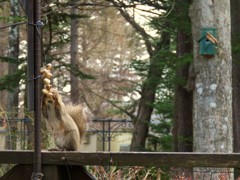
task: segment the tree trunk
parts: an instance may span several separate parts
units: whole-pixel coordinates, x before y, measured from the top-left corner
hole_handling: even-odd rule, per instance
[[[240,114],[240,85],[239,87],[240,81],[240,52],[235,50],[235,47],[239,46],[240,34],[240,23],[239,25],[240,20],[240,16],[239,12],[240,6],[240,1],[238,0],[231,0],[231,19],[232,27],[231,25],[232,31],[232,44],[233,48],[232,55],[233,60],[232,73],[232,78],[233,78],[232,82],[233,90],[233,152],[240,152],[240,140],[239,142],[240,136],[240,120],[239,122]],[[239,175],[240,175],[240,170],[236,168],[235,173],[236,180]]]
[[[194,92],[194,109],[193,114],[194,142],[194,152],[233,152],[232,112],[232,68],[231,47],[230,6],[230,2],[223,0],[214,1],[206,0],[198,1],[200,0],[194,0],[190,10],[190,14],[192,22],[192,29],[194,48],[194,68],[198,73],[196,79],[196,88]],[[216,55],[209,59],[204,57],[199,54],[199,44],[198,40],[201,38],[201,28],[211,27],[216,28],[217,34],[218,46]],[[218,173],[215,173],[213,179],[217,178]],[[210,177],[210,174],[205,173],[206,176]],[[196,179],[200,178],[197,174]],[[219,171],[225,171],[223,168]]]
[[[193,75],[194,71],[192,71],[192,65],[190,63],[186,63],[180,62],[180,67],[176,71],[176,77],[187,81],[185,84],[178,83],[175,88],[174,101],[174,110],[173,131],[172,129],[173,137],[173,150],[176,152],[192,152],[193,148],[193,129],[192,125],[193,107],[193,92],[195,84],[195,80]],[[182,28],[180,21],[180,26],[178,27],[177,38],[177,56],[179,57],[179,61],[182,61],[182,58],[184,55],[192,53],[192,41],[191,34],[186,32],[186,27]],[[186,19],[190,3],[190,1],[182,0],[178,0],[178,2],[176,5],[177,13],[182,19],[182,21],[188,21],[190,25],[190,19],[190,18]],[[178,168],[177,170],[180,172],[185,172],[185,176],[192,176],[192,168]],[[188,26],[189,30],[192,27]]]
[[[1,97],[0,102],[0,106],[5,112],[7,108],[7,92],[5,89],[4,91],[0,91],[0,97]],[[1,77],[7,74],[8,70],[8,64],[3,62],[0,62],[0,77]]]
[[[71,37],[70,54],[71,58],[70,59],[72,70],[70,77],[71,87],[71,96],[70,96],[72,104],[78,104],[79,102],[80,95],[78,85],[78,78],[74,72],[78,69],[78,30],[79,22],[78,18],[74,17],[75,14],[77,14],[77,8],[73,6],[71,9],[71,13],[73,16],[71,19]],[[78,2],[79,1],[73,0],[70,2],[73,4],[74,4]]]
[[[19,26],[12,26],[10,27],[9,38],[9,49],[8,56],[15,59],[16,63],[10,63],[8,67],[8,73],[10,74],[15,73],[18,69],[18,62],[17,64],[19,53]],[[12,92],[8,92],[7,110],[10,114],[10,118],[17,118],[18,116],[18,104],[19,100],[18,99],[19,87],[16,87]],[[17,123],[15,122],[13,122],[10,124],[11,128],[11,134],[13,134],[12,138],[10,138],[12,142],[8,141],[7,146],[8,149],[16,149],[16,144],[17,138],[16,140]],[[15,17],[19,16],[19,10],[18,1],[16,0],[11,0],[10,2],[11,10],[10,15],[15,18]]]
[[[132,137],[131,146],[131,151],[143,151],[145,148],[145,144],[148,133],[151,116],[153,109],[153,104],[155,99],[156,87],[151,86],[149,83],[145,82],[142,88],[140,101],[136,119],[134,125],[133,133]],[[155,74],[149,72],[149,74],[153,74],[151,76]]]
[[[240,140],[239,142],[240,136],[240,120],[239,122],[240,114],[240,85],[239,87],[240,81],[240,53],[239,51],[237,52],[233,50],[232,59],[233,57],[233,65],[232,69],[233,79],[232,83],[233,87],[233,122],[234,142],[234,152],[240,152]],[[240,6],[240,1],[236,0],[231,0],[232,24],[232,39],[233,47],[237,43],[239,43],[240,37],[240,23],[239,25],[240,20],[240,16],[239,12]]]
[[[192,152],[192,138],[193,136],[192,123],[193,95],[193,90],[189,90],[185,89],[182,85],[177,85],[175,89],[175,108],[173,133],[174,143],[174,151],[177,152]],[[176,73],[176,76],[181,78],[188,79],[190,66],[191,65],[187,64],[178,69]],[[188,40],[190,39],[184,35],[185,34],[179,33],[178,34],[178,38]],[[180,52],[184,54],[184,51]]]
[[[178,84],[175,89],[175,102],[174,100],[175,106],[174,116],[173,131],[173,150],[176,152],[192,152],[192,139],[193,135],[192,124],[192,120],[193,98],[193,89],[188,89],[184,88],[184,86],[180,84]],[[180,29],[179,28],[177,35],[177,56],[180,58],[186,54],[190,53],[192,52],[192,48],[191,37]],[[182,66],[178,68],[176,72],[176,76],[181,78],[187,80],[187,84],[190,84],[195,85],[194,82],[189,82],[195,80],[189,77],[191,77],[193,72],[189,70],[190,66],[189,64],[185,64]],[[184,17],[186,12],[183,8],[182,9],[178,9],[178,13],[179,15]],[[182,7],[182,3],[184,3],[180,0],[179,3],[181,3],[181,4],[180,8]],[[185,3],[189,3],[184,0],[186,2]],[[191,88],[193,87],[188,87]]]
[[[161,50],[157,47],[155,52],[154,50],[153,56],[150,56],[150,65],[147,77],[143,83],[139,105],[136,119],[134,120],[134,124],[133,135],[131,143],[131,151],[141,151],[145,150],[145,144],[148,134],[151,117],[153,110],[153,105],[155,101],[155,97],[156,91],[161,79],[162,70],[160,66],[159,67],[159,62],[163,60],[159,57],[156,55],[161,52],[157,52]],[[162,35],[162,40],[159,44],[159,48],[160,46],[162,50],[169,50],[170,38],[170,34],[167,32],[163,32]]]
[[[12,26],[10,27],[9,36],[9,47],[8,56],[14,59],[15,59],[16,63],[9,63],[8,73],[10,74],[15,73],[18,69],[18,64],[17,64],[19,53],[19,26]],[[7,111],[12,113],[14,114],[13,118],[17,117],[18,99],[19,88],[17,86],[13,92],[9,92],[8,95],[8,104]],[[19,16],[19,12],[18,1],[16,0],[12,0],[10,1],[11,9],[10,15],[13,17]]]

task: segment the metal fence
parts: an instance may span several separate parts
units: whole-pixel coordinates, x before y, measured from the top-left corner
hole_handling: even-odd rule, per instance
[[[29,128],[34,126],[33,125],[33,120],[28,118],[23,118],[21,119],[7,119],[6,121],[7,125],[6,128],[4,128],[0,129],[0,147],[1,147],[5,146],[2,144],[6,143],[6,149],[20,149],[24,150],[28,149],[28,145],[30,138],[30,137],[33,133],[33,128]],[[88,132],[91,133],[97,133],[102,144],[102,149],[103,151],[108,150],[106,151],[111,151],[111,142],[115,140],[115,134],[120,133],[125,133],[130,132],[133,126],[132,122],[131,120],[123,119],[93,119],[91,127]],[[47,131],[42,131],[43,136],[47,135]],[[96,124],[101,124],[97,127]],[[0,122],[4,120],[0,119]],[[105,141],[106,143],[107,141],[107,147],[106,145]]]
[[[0,133],[0,141],[1,147],[4,147],[5,145],[5,149],[27,149],[27,145],[29,138],[29,134],[34,132],[32,131],[31,133],[28,127],[29,123],[32,123],[32,120],[28,118],[25,118],[21,119],[1,119],[0,121],[2,125],[3,123],[1,122],[6,121],[6,127],[1,126]]]

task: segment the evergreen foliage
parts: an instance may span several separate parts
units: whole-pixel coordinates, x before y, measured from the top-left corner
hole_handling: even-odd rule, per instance
[[[11,74],[8,74],[4,76],[0,77],[0,91],[6,90],[11,92],[18,87],[19,87],[19,84],[20,80],[25,79],[25,66],[21,66],[18,70]],[[0,62],[3,62],[15,64],[19,65],[23,63],[25,59],[23,58],[16,60],[15,58],[7,57],[0,56]]]
[[[150,41],[154,47],[160,47],[157,53],[155,51],[154,58],[158,59],[156,66],[158,66],[160,74],[153,78],[152,81],[158,84],[156,95],[155,103],[153,104],[154,110],[153,115],[155,114],[159,115],[158,123],[149,124],[152,134],[151,132],[147,141],[154,146],[159,143],[159,148],[154,147],[153,150],[168,151],[172,151],[172,138],[171,132],[173,116],[174,103],[173,99],[174,93],[174,89],[176,85],[180,85],[184,86],[187,80],[175,75],[176,70],[188,64],[192,63],[193,55],[191,54],[186,54],[181,57],[176,57],[176,37],[177,31],[182,30],[180,31],[186,34],[191,34],[191,25],[189,20],[188,13],[184,13],[180,16],[178,15],[179,9],[188,12],[189,4],[170,1],[131,1],[133,2],[137,2],[155,9],[159,11],[161,10],[166,12],[161,15],[157,16],[153,16],[149,22],[149,27],[152,28],[155,33],[154,38]],[[132,65],[141,77],[146,77],[146,73],[149,68],[149,64],[138,61],[134,61]],[[166,41],[165,35],[168,35],[170,42]],[[187,41],[182,43],[188,43]]]
[[[151,9],[154,16],[149,17],[150,20],[148,26],[155,32],[153,36],[149,37],[152,49],[154,50],[154,54],[147,60],[135,59],[130,62],[129,69],[132,69],[142,79],[134,85],[122,87],[116,87],[112,84],[111,91],[123,90],[130,93],[135,92],[140,92],[143,86],[143,82],[147,77],[150,68],[157,69],[156,74],[144,82],[151,88],[151,86],[157,86],[155,102],[151,105],[154,109],[154,114],[158,114],[160,118],[158,124],[150,124],[152,134],[148,137],[149,142],[157,142],[161,146],[160,150],[170,150],[171,139],[170,134],[170,130],[172,125],[173,111],[173,91],[177,83],[185,84],[186,80],[175,76],[176,69],[186,63],[191,62],[192,55],[187,55],[178,59],[176,56],[176,33],[178,29],[183,29],[186,33],[190,33],[189,27],[190,27],[189,21],[185,21],[183,17],[177,16],[177,9],[179,4],[170,0],[166,1],[158,1],[132,0],[130,4],[138,3],[147,6]],[[69,56],[70,28],[70,22],[71,18],[88,19],[92,17],[85,11],[80,11],[81,13],[77,15],[69,13],[70,4],[66,2],[55,2],[43,1],[44,28],[43,29],[43,48],[44,56],[43,63],[54,63],[55,71],[60,72],[54,75],[60,79],[63,86],[69,83],[68,73],[70,72],[81,79],[95,80],[99,78],[98,74],[86,71],[82,71],[79,67],[73,66],[65,59]],[[20,66],[19,70],[13,74],[6,75],[0,79],[0,90],[7,90],[12,91],[15,87],[19,86],[19,81],[26,78],[25,70],[25,66]],[[136,99],[132,98],[128,102],[115,98],[109,99],[108,103],[113,104],[120,110],[116,111],[114,108],[111,112],[120,114],[125,112],[128,116],[133,114],[137,105]],[[22,64],[25,59],[19,59],[18,63],[17,61],[8,57],[0,57],[0,61],[5,62]],[[15,20],[11,18],[0,17],[0,21],[13,22],[24,21],[26,17],[16,17]],[[134,36],[131,38],[140,38],[140,36]],[[118,63],[118,58],[112,57]],[[80,8],[81,3],[77,4]],[[159,14],[160,10],[164,13]],[[114,69],[118,70],[117,65]],[[181,4],[182,7],[187,4]],[[154,62],[151,66],[151,61]],[[86,6],[86,4],[81,5]]]

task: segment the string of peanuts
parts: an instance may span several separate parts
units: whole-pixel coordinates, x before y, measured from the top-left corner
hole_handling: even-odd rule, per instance
[[[50,79],[52,78],[52,74],[51,72],[52,66],[50,63],[45,66],[40,69],[41,77],[43,80],[44,85],[44,89],[42,89],[42,93],[46,95],[46,97],[52,100],[54,89],[52,88],[51,81]]]

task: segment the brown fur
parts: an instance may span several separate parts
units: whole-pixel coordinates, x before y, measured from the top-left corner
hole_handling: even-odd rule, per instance
[[[48,125],[53,135],[55,144],[59,149],[71,151],[71,150],[75,151],[79,151],[80,145],[81,140],[87,129],[87,117],[84,112],[84,108],[82,106],[78,105],[77,106],[69,105],[65,106],[65,105],[62,101],[61,97],[56,90],[54,91],[53,92],[53,97],[49,98],[45,95],[43,95],[42,102],[42,113],[43,115],[46,119]]]
[[[86,132],[88,128],[88,123],[87,116],[84,110],[83,106],[79,105],[74,105],[76,106],[72,105],[69,104],[65,106],[66,110],[66,111],[72,118],[76,124],[79,130],[81,136],[80,138],[82,139]]]

